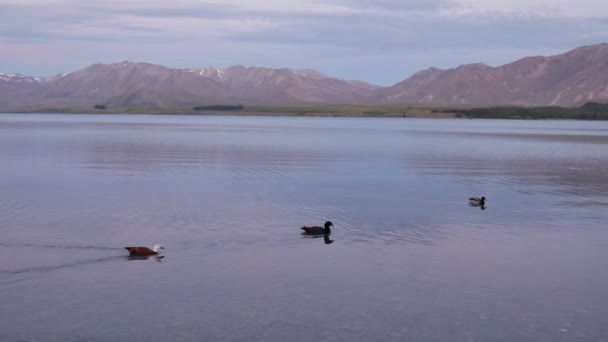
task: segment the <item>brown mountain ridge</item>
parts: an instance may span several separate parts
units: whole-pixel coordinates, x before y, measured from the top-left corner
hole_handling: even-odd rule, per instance
[[[81,70],[48,78],[37,78],[15,74],[0,74],[0,110],[5,111],[47,108],[88,107],[97,104],[118,107],[187,107],[209,104],[282,105],[329,104],[415,104],[438,105],[500,105],[513,104],[533,106],[542,105],[577,106],[589,101],[602,102],[608,101],[608,43],[575,48],[563,54],[546,57],[527,57],[506,65],[494,67],[483,64],[468,64],[445,70],[432,68],[419,72],[390,87],[379,87],[364,82],[336,79],[310,69],[301,70],[235,66],[224,69],[210,67],[202,69],[173,69],[153,64],[125,62],[110,64],[95,64]]]

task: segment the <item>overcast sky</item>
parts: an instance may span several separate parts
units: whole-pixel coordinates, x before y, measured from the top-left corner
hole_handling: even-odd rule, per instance
[[[358,79],[381,85],[390,85],[430,66],[445,68],[473,62],[481,62],[494,66],[510,62],[524,56],[557,54],[576,47],[608,41],[608,0],[318,0],[85,0],[0,0],[0,72],[44,76],[73,71],[97,62],[111,63],[126,60],[146,62],[181,68],[222,67],[239,64],[248,66],[312,68],[332,76],[348,79]]]

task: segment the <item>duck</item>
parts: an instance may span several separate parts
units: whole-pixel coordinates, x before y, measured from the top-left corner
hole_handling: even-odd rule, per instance
[[[129,256],[134,256],[145,257],[150,256],[157,255],[160,253],[159,249],[164,249],[164,247],[159,244],[157,244],[152,247],[152,249],[145,247],[125,247],[125,249],[129,251]]]
[[[475,206],[484,207],[485,205],[486,198],[483,196],[481,198],[471,197],[469,199],[469,203],[471,206]]]
[[[333,222],[328,221],[324,223],[324,227],[316,226],[304,226],[300,228],[304,231],[303,234],[312,235],[330,235],[331,231],[330,227],[333,226]]]

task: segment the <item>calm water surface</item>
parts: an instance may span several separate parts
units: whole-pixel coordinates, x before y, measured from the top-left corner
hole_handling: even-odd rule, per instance
[[[608,123],[584,122],[240,117],[25,115],[3,114],[0,123],[0,341],[590,341],[608,341]],[[165,259],[129,260],[122,246],[164,244]],[[300,235],[300,225],[319,225],[329,218],[335,225],[331,245]],[[488,210],[468,207],[468,196],[487,196]]]

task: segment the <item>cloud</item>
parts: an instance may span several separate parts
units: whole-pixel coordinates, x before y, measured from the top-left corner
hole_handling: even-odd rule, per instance
[[[487,13],[522,14],[540,16],[546,16],[566,18],[599,18],[608,16],[608,3],[603,0],[580,0],[576,1],[568,0],[553,0],[549,1],[543,0],[511,0],[507,1],[497,0],[456,0],[462,13],[475,14],[483,15]]]
[[[409,12],[430,11],[434,11],[439,9],[452,7],[456,5],[452,0],[411,0],[407,1],[395,0],[335,0],[336,2],[348,7],[379,11],[400,11]]]
[[[351,79],[362,79],[383,84],[395,82],[411,73],[430,66],[449,67],[468,62],[483,62],[494,66],[530,54],[550,54],[578,46],[608,41],[608,2],[593,0],[566,1],[526,0],[347,0],[209,0],[205,1],[183,0],[162,1],[158,0],[110,0],[101,2],[76,0],[0,0],[0,51],[11,51],[0,55],[0,65],[12,72],[52,74],[100,61],[115,61],[130,59],[159,63],[176,67],[197,67],[213,64],[225,67],[227,63],[264,66],[311,67],[328,74]],[[37,47],[39,52],[48,56],[44,65],[37,65],[40,57],[34,55]],[[53,49],[65,49],[64,53],[56,53]]]

